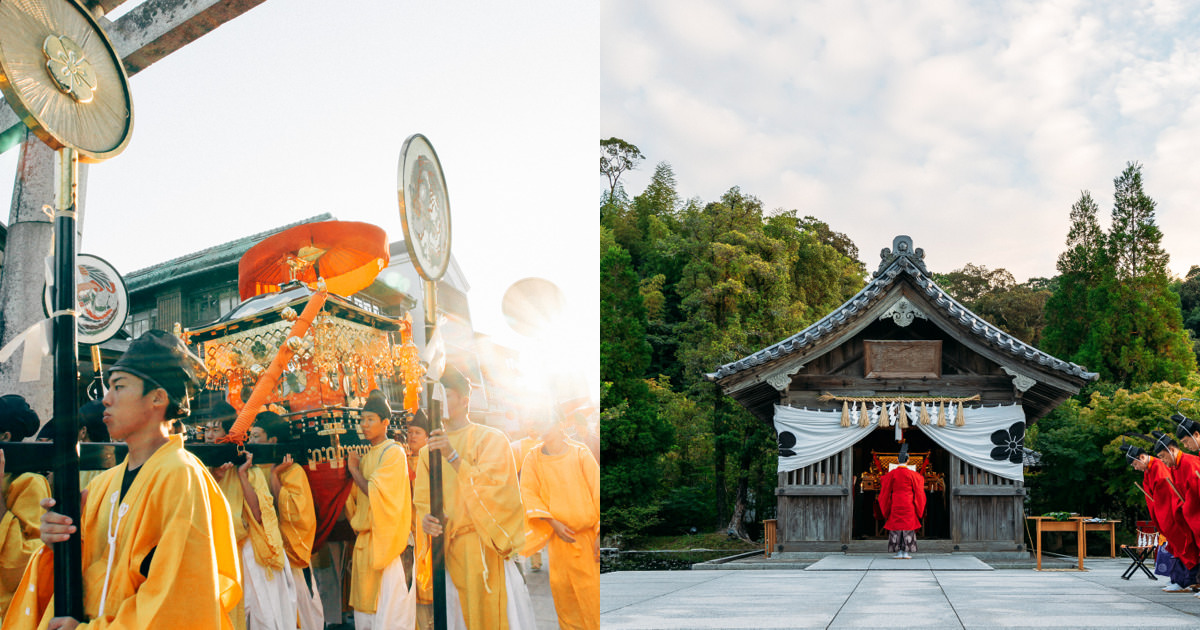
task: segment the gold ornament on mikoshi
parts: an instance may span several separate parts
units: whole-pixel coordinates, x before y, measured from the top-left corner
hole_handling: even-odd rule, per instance
[[[97,162],[118,155],[128,143],[132,127],[132,106],[124,66],[107,37],[86,9],[69,0],[0,1],[0,91],[13,110],[38,138],[55,150],[67,148],[75,149],[83,162]]]

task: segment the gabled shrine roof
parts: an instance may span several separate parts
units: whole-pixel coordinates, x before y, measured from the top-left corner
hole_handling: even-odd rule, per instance
[[[862,313],[877,303],[902,276],[909,276],[913,284],[921,290],[932,305],[984,343],[1027,364],[1035,364],[1044,370],[1087,381],[1096,380],[1099,375],[1076,364],[1059,359],[1028,344],[1001,330],[962,305],[934,282],[924,264],[924,252],[921,248],[913,249],[911,237],[901,235],[894,238],[893,249],[883,249],[881,264],[869,282],[853,297],[817,322],[790,337],[741,359],[721,366],[713,373],[706,374],[707,380],[719,382],[747,370],[802,351],[818,342],[836,334],[846,325],[857,320]]]

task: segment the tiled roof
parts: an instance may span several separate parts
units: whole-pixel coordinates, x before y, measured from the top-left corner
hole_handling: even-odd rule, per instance
[[[248,249],[264,239],[275,234],[298,225],[315,222],[334,220],[333,214],[323,213],[315,216],[192,253],[127,274],[124,279],[130,292],[147,289],[168,282],[177,280],[228,264],[236,264]]]
[[[715,373],[706,374],[708,380],[720,380],[740,372],[795,353],[836,332],[887,293],[888,289],[904,274],[911,276],[914,283],[943,314],[956,321],[987,344],[1022,360],[1031,361],[1055,371],[1086,380],[1096,380],[1099,375],[1076,364],[1064,361],[1035,348],[996,327],[972,312],[949,295],[930,278],[923,261],[924,253],[921,249],[912,250],[911,238],[899,235],[894,242],[895,251],[888,249],[883,250],[882,261],[870,282],[852,298],[817,322],[794,335],[737,361],[720,366]]]

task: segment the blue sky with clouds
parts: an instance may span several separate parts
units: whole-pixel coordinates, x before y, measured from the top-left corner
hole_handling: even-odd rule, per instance
[[[624,179],[627,192],[640,193],[659,160],[672,164],[681,195],[711,202],[734,185],[760,198],[767,209],[791,209],[820,218],[854,239],[870,269],[896,234],[910,234],[933,270],[949,271],[969,262],[1011,270],[1018,279],[1052,275],[1067,232],[1069,208],[1086,188],[1098,202],[1107,228],[1113,181],[1128,161],[1142,162],[1146,192],[1154,199],[1173,273],[1181,275],[1200,260],[1200,5],[1182,2],[802,2],[755,0],[741,2],[604,0],[601,11],[601,137],[618,136],[641,147],[647,162]]]

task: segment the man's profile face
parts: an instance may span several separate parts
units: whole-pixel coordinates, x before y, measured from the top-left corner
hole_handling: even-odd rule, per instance
[[[468,395],[464,395],[453,389],[447,387],[446,392],[446,402],[448,414],[453,418],[460,418],[466,416],[469,410],[470,399]]]
[[[125,439],[154,418],[154,404],[149,392],[144,392],[144,380],[126,372],[114,372],[110,378],[108,392],[103,399],[104,408],[103,420],[108,428],[111,441],[119,441]]]
[[[1134,470],[1141,472],[1144,472],[1147,468],[1148,462],[1140,456],[1137,459],[1133,460],[1131,464]]]
[[[415,455],[421,448],[427,444],[428,435],[423,427],[409,425],[408,430],[408,436],[407,449],[411,454]]]
[[[268,444],[268,437],[266,432],[261,427],[253,426],[249,432],[249,443],[258,444]]]
[[[1170,448],[1167,448],[1158,453],[1157,456],[1163,463],[1169,467],[1174,467],[1175,463],[1175,459],[1173,454]]]
[[[216,440],[220,438],[225,437],[226,433],[221,422],[217,421],[212,421],[207,426],[205,433],[205,443],[215,443]]]
[[[1200,450],[1200,444],[1197,439],[1195,433],[1191,434],[1182,438],[1182,445],[1187,449],[1191,451],[1196,451]]]
[[[388,424],[377,413],[369,411],[361,412],[359,424],[364,438],[370,442],[375,443],[386,439]]]

